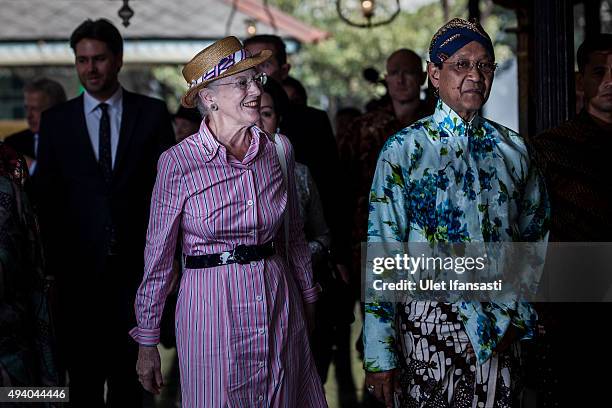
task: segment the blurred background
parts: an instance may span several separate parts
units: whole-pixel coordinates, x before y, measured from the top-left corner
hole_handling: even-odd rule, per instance
[[[573,26],[567,38],[559,37],[557,47],[547,52],[559,52],[565,47],[576,48],[588,30],[609,31],[612,25],[610,0],[568,1],[559,0],[519,1],[495,0],[150,0],[0,0],[0,137],[25,127],[22,91],[23,84],[33,78],[43,76],[59,80],[72,98],[82,91],[73,67],[73,54],[68,45],[68,38],[73,29],[86,18],[106,17],[120,28],[126,42],[121,82],[129,89],[164,99],[172,112],[178,108],[178,98],[186,88],[180,72],[182,65],[199,50],[218,38],[233,35],[243,39],[253,34],[274,33],[287,40],[292,75],[305,84],[311,105],[326,110],[332,119],[339,108],[353,106],[362,109],[367,101],[385,94],[384,85],[364,78],[363,69],[374,68],[382,78],[386,58],[394,49],[409,47],[426,59],[429,42],[436,29],[452,17],[477,17],[492,36],[499,65],[490,100],[485,109],[486,116],[522,133],[532,133],[537,126],[533,104],[534,83],[538,82],[537,55],[537,33],[552,28],[547,22],[564,19],[563,24]]]

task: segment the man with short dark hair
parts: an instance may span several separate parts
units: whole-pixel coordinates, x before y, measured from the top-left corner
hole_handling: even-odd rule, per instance
[[[596,248],[603,244],[588,245],[589,242],[609,242],[612,228],[612,183],[610,177],[609,153],[612,146],[612,34],[599,34],[586,38],[577,51],[578,71],[576,89],[584,94],[584,107],[577,117],[532,138],[530,142],[537,154],[546,181],[551,203],[551,241],[564,242],[580,242],[582,248]],[[605,324],[612,310],[611,303],[591,303],[570,302],[542,304],[539,311],[544,318],[546,333],[541,342],[543,346],[534,354],[539,360],[535,376],[538,380],[541,396],[550,406],[562,406],[575,399],[582,406],[596,406],[607,397],[608,377],[596,375],[576,375],[576,373],[595,373],[612,363],[612,359],[601,341],[600,326]],[[571,256],[563,260],[563,265],[571,267],[590,283],[590,279],[603,271],[592,269],[593,259],[581,259]],[[555,270],[550,270],[551,281],[556,279]]]
[[[287,61],[287,57],[286,46],[283,40],[279,37],[275,35],[262,34],[250,37],[245,40],[244,43],[245,48],[254,55],[266,49],[271,50],[274,56],[265,61],[257,68],[259,72],[264,72],[269,76],[276,80],[278,83],[282,83],[283,80],[288,77],[291,66]]]
[[[46,110],[58,104],[66,101],[66,95],[62,85],[53,80],[46,78],[41,78],[26,84],[23,89],[24,95],[24,105],[28,129],[9,136],[5,139],[5,143],[24,156],[31,176],[36,168],[36,157],[37,157],[40,121],[41,113]]]
[[[612,227],[612,191],[607,154],[612,144],[612,34],[600,34],[586,39],[576,52],[579,71],[577,78],[578,89],[584,93],[585,106],[578,116],[556,128],[551,129],[533,138],[532,143],[540,157],[551,200],[551,241],[609,241]]]
[[[42,233],[49,267],[57,277],[60,307],[60,344],[70,380],[70,399],[72,406],[104,407],[104,387],[107,386],[106,406],[139,407],[142,403],[142,392],[134,366],[139,346],[129,338],[128,332],[135,324],[134,299],[144,268],[143,255],[151,195],[156,175],[156,165],[160,154],[173,144],[173,132],[169,115],[164,102],[125,90],[118,81],[118,75],[123,63],[123,41],[120,33],[109,21],[101,19],[95,21],[87,20],[72,33],[70,44],[74,51],[76,71],[85,90],[83,94],[45,112],[42,116],[40,134],[40,154],[34,183],[37,191]]]
[[[293,144],[297,161],[306,165],[311,172],[320,193],[326,220],[332,231],[334,254],[338,262],[344,264],[348,262],[349,254],[348,242],[346,238],[346,225],[345,216],[346,212],[342,207],[344,197],[341,190],[342,186],[337,147],[334,139],[332,127],[326,112],[304,105],[296,105],[290,104],[280,124],[281,133],[285,134]],[[269,76],[281,83],[288,77],[291,66],[287,61],[286,45],[281,38],[275,35],[256,35],[245,40],[244,45],[249,52],[255,54],[267,49],[273,51],[273,57],[257,67],[258,72],[264,72]]]

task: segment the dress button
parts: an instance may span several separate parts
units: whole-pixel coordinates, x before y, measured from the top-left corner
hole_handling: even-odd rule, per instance
[[[259,395],[258,399],[259,401],[263,401],[264,398],[263,395]]]
[[[257,301],[262,301],[262,296],[261,295],[257,295],[256,298]]]
[[[261,362],[258,363],[260,364],[258,364],[260,368],[262,368],[266,365],[265,364],[262,360]]]
[[[258,330],[258,333],[261,335],[263,335],[265,332],[266,331],[262,328]]]
[[[251,266],[255,267],[256,265],[257,267],[257,262],[256,261],[252,261],[251,264]]]
[[[253,201],[252,200],[248,200],[247,203],[248,206],[252,206],[253,205]]]

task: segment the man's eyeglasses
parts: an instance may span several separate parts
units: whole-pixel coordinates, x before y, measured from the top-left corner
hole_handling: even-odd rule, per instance
[[[448,64],[454,67],[457,72],[462,73],[467,73],[475,67],[482,73],[489,75],[494,73],[498,66],[496,63],[488,62],[478,62],[467,60],[460,60],[456,61],[448,62],[443,62],[443,64]]]
[[[256,85],[261,87],[266,84],[267,80],[267,75],[264,73],[259,73],[249,78],[245,77],[241,77],[241,78],[234,82],[226,83],[219,83],[216,85],[234,85],[238,88],[242,90],[247,90],[251,83],[251,82],[255,82]]]

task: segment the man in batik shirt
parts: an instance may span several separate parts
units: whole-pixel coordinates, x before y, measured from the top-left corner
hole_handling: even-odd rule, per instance
[[[532,164],[523,140],[518,134],[477,114],[488,98],[496,66],[491,40],[479,24],[455,18],[439,30],[432,39],[429,52],[428,74],[439,98],[434,114],[400,131],[388,139],[379,158],[371,192],[368,237],[369,242],[396,243],[404,242],[449,243],[544,240],[547,235],[548,205],[541,177]],[[366,383],[369,392],[392,407],[396,389],[400,391],[401,405],[409,407],[515,407],[517,378],[519,374],[518,342],[534,336],[537,315],[530,304],[522,302],[467,302],[447,303],[412,300],[402,304],[386,303],[367,303],[364,332]]]

